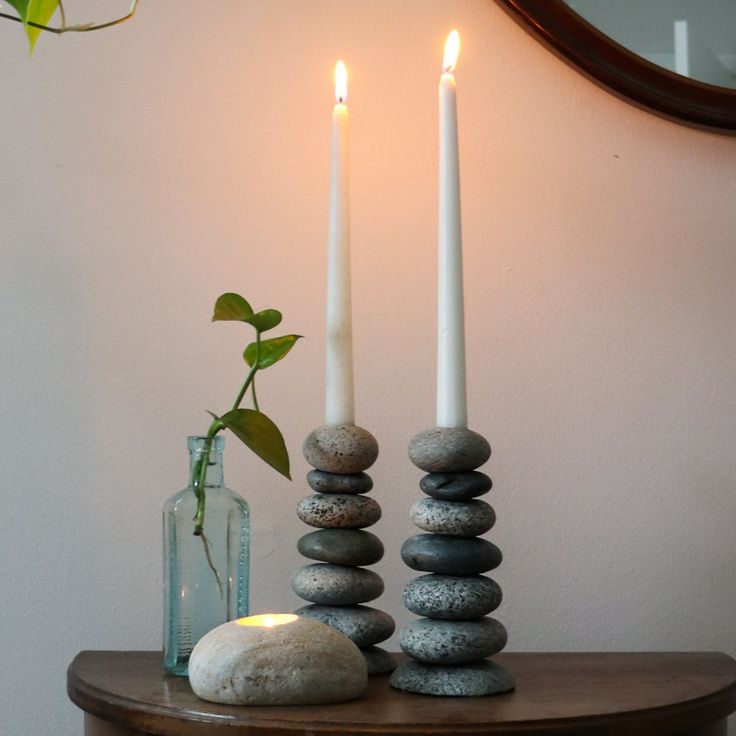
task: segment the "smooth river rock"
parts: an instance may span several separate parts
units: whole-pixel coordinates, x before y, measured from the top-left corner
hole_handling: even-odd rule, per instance
[[[305,497],[297,505],[297,514],[304,523],[317,528],[364,528],[374,524],[381,518],[381,509],[379,504],[371,497],[356,495],[332,493],[328,494],[316,494]]]
[[[420,534],[407,539],[402,546],[401,555],[406,565],[415,570],[461,576],[478,575],[498,567],[502,560],[501,550],[495,545],[481,538],[461,538],[435,534]]]
[[[482,618],[471,620],[451,621],[423,618],[412,622],[400,631],[399,640],[400,647],[406,654],[420,661],[431,664],[460,664],[481,659],[501,651],[507,642],[507,633],[505,627],[494,618]]]
[[[353,566],[362,566],[371,565],[381,560],[384,554],[384,547],[380,539],[370,532],[352,529],[322,529],[318,531],[308,533],[300,538],[297,546],[300,553],[307,558],[340,565]]]
[[[432,497],[444,500],[457,501],[468,500],[487,493],[492,487],[492,482],[490,477],[479,471],[470,471],[461,473],[431,473],[423,477],[420,481],[420,487],[423,492]]]
[[[318,470],[311,470],[307,475],[307,481],[309,485],[314,491],[324,493],[341,493],[360,494],[369,492],[373,487],[373,481],[371,477],[364,473],[342,474],[331,473]]]
[[[420,432],[413,437],[409,445],[409,457],[413,464],[428,473],[455,473],[474,470],[484,464],[491,456],[491,448],[486,439],[479,434],[467,428],[455,428],[437,427]]]
[[[316,429],[308,435],[303,444],[303,453],[308,463],[318,470],[338,474],[353,474],[362,472],[374,463],[378,455],[378,444],[372,434],[365,429],[354,425],[329,426],[325,425]]]
[[[357,567],[350,567],[325,563],[316,563],[301,568],[292,578],[292,588],[299,597],[314,603],[329,605],[352,605],[369,601],[379,597],[383,593],[384,585],[382,578],[373,571]]]
[[[383,674],[391,672],[396,668],[396,662],[392,654],[380,647],[372,646],[360,650],[365,658],[369,676]]]
[[[416,577],[406,585],[403,592],[403,598],[406,608],[417,615],[431,618],[451,620],[472,619],[484,616],[498,608],[502,600],[502,592],[500,586],[492,579],[481,576],[460,577],[435,574]]]
[[[380,610],[364,606],[342,606],[308,605],[297,610],[296,614],[324,623],[334,628],[350,638],[360,648],[369,647],[386,640],[392,635],[395,629],[395,624],[391,616]]]
[[[463,501],[448,501],[430,498],[426,498],[418,501],[411,507],[410,514],[413,523],[418,527],[426,531],[441,534],[462,537],[473,537],[483,534],[492,528],[496,519],[495,513],[492,507],[484,501],[477,500]]]
[[[351,640],[325,624],[304,618],[276,615],[275,619],[287,621],[270,627],[241,625],[238,620],[228,622],[207,633],[195,646],[188,665],[190,683],[195,694],[204,700],[231,705],[306,705],[341,702],[362,696],[367,687],[367,668],[364,656]]]
[[[504,667],[490,660],[483,660],[473,663],[451,666],[428,665],[418,661],[411,661],[403,664],[392,674],[390,683],[395,688],[418,694],[442,696],[483,696],[507,692],[514,689],[514,681],[512,676]]]

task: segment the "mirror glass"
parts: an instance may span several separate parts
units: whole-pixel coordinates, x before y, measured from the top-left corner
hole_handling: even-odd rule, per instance
[[[684,76],[721,87],[736,88],[736,0],[564,0],[569,7],[602,32],[638,55],[657,65]]]

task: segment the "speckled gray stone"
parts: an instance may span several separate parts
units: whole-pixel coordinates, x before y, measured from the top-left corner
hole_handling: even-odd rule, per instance
[[[357,566],[372,565],[382,559],[384,552],[384,547],[380,539],[369,532],[351,529],[323,529],[307,534],[301,537],[298,542],[298,551],[307,558],[340,565]]]
[[[494,618],[482,618],[471,620],[451,621],[423,618],[414,621],[402,629],[399,635],[399,644],[404,653],[420,661],[431,664],[460,664],[481,659],[501,651],[507,642],[507,633],[505,627]]]
[[[472,619],[484,616],[498,608],[502,600],[502,592],[500,586],[492,579],[481,576],[462,577],[434,574],[430,574],[415,578],[406,585],[403,592],[404,604],[408,610],[418,615],[430,618],[453,620]]]
[[[364,528],[374,524],[381,518],[381,509],[378,503],[370,497],[348,494],[332,494],[315,494],[304,498],[297,504],[297,514],[304,523],[317,528]]]
[[[486,439],[472,430],[464,428],[455,428],[437,427],[420,432],[413,437],[409,445],[409,457],[413,464],[428,473],[454,473],[474,470],[484,464],[491,456],[491,449]]]
[[[189,681],[196,695],[204,700],[232,705],[306,705],[339,702],[359,697],[367,688],[367,668],[364,655],[348,638],[323,623],[296,617],[270,627],[241,625],[237,620],[218,626],[198,641],[189,659]]]
[[[399,666],[391,676],[390,683],[395,688],[418,694],[442,696],[483,696],[503,693],[514,689],[514,681],[512,675],[503,667],[497,663],[489,660],[482,660],[477,662],[453,666],[435,666],[416,661],[407,662]]]
[[[374,646],[361,649],[365,659],[369,676],[390,673],[397,667],[396,662],[392,654],[379,647]]]
[[[490,505],[481,500],[459,501],[448,501],[430,498],[418,500],[411,508],[410,515],[413,522],[419,528],[429,532],[460,537],[473,537],[483,534],[491,529],[496,519],[494,510]]]
[[[461,473],[431,473],[423,477],[420,481],[420,487],[423,492],[432,497],[444,500],[457,501],[468,500],[487,493],[492,487],[492,481],[487,475],[479,471],[470,471]]]
[[[402,560],[412,569],[443,574],[464,576],[481,574],[497,567],[502,562],[502,554],[499,548],[486,540],[478,538],[460,538],[434,534],[420,534],[405,540],[401,550]]]
[[[370,601],[378,597],[383,593],[384,585],[382,578],[374,572],[362,568],[350,567],[325,563],[316,563],[301,568],[292,578],[292,588],[299,597],[310,602],[328,605],[351,605]]]
[[[296,611],[298,615],[322,622],[334,628],[347,636],[360,648],[372,646],[388,639],[393,633],[396,625],[390,615],[380,610],[365,606],[339,606],[309,605],[301,608]]]
[[[308,463],[318,470],[338,474],[353,474],[362,472],[374,463],[378,455],[378,444],[372,434],[363,428],[351,425],[343,425],[335,427],[325,425],[316,429],[308,435],[303,444],[303,453]]]
[[[369,492],[373,487],[373,481],[371,477],[364,473],[342,474],[331,473],[319,470],[311,470],[307,475],[307,481],[310,487],[317,492],[326,493],[341,493],[360,494]]]

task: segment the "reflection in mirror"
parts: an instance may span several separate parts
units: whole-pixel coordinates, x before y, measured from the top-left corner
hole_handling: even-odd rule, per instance
[[[732,0],[564,0],[569,7],[608,36],[643,58],[678,74],[721,87],[736,88],[736,2]]]

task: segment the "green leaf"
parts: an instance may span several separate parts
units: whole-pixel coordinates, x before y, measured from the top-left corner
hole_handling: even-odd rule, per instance
[[[282,359],[287,355],[296,342],[303,336],[293,334],[261,341],[260,346],[260,352],[259,369],[265,369]],[[252,367],[255,362],[258,350],[257,343],[253,342],[248,345],[245,350],[243,356],[247,364]]]
[[[291,480],[289,458],[282,434],[273,421],[261,412],[251,409],[235,409],[224,414],[220,419],[225,426],[229,429],[258,456],[280,473]]]
[[[18,13],[21,18],[25,23],[27,19],[28,7],[31,0],[7,0],[8,4],[12,6]]]
[[[28,25],[29,22],[46,25],[57,10],[59,4],[59,0],[8,0],[8,3],[17,11],[25,26],[30,46],[30,52],[32,53],[37,39],[42,30]]]
[[[267,309],[254,314],[243,321],[252,325],[260,332],[264,332],[273,328],[280,324],[283,318],[280,311],[272,309]]]
[[[246,321],[253,316],[253,310],[248,302],[241,295],[234,293],[226,293],[218,297],[214,309],[212,321]]]

